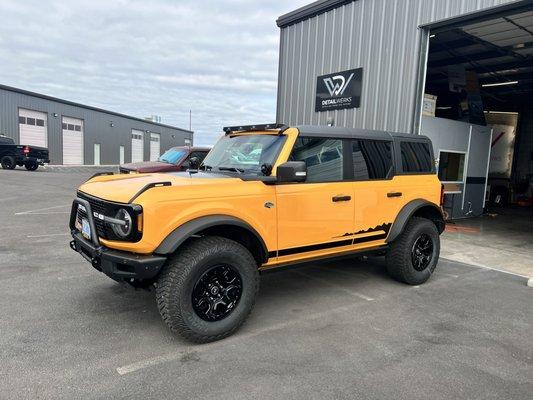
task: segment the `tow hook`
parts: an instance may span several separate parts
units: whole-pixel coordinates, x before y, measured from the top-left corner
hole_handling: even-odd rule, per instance
[[[78,251],[77,249],[76,242],[73,240],[69,242],[71,249],[77,252]]]

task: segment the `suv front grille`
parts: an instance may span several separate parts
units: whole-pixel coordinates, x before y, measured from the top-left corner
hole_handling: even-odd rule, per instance
[[[113,208],[112,206],[103,200],[98,199],[84,194],[79,192],[78,197],[85,200],[89,202],[90,205],[93,212],[94,213],[102,214],[108,216],[114,216],[111,215]],[[93,217],[98,236],[103,239],[112,240],[119,240],[119,239],[110,226],[100,219]],[[78,208],[77,215],[77,220],[81,225],[81,219],[83,216],[87,217],[86,213]]]

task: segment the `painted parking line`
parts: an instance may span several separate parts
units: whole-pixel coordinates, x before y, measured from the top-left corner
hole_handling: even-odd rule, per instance
[[[56,234],[51,234],[33,235],[28,235],[27,238],[42,238],[47,237],[64,236],[70,236],[70,233],[54,233]]]
[[[70,211],[50,211],[60,208],[70,207],[70,204],[65,205],[53,206],[44,208],[25,211],[15,213],[14,215],[18,216],[21,215],[34,215],[53,214],[66,213],[70,213]]]
[[[312,314],[307,314],[306,316],[292,319],[288,321],[278,323],[258,330],[247,333],[234,335],[221,341],[214,342],[206,344],[187,347],[184,351],[170,353],[150,358],[116,368],[116,372],[120,375],[125,375],[131,373],[150,367],[178,360],[192,353],[199,354],[221,347],[230,345],[234,342],[244,340],[275,331],[280,330],[298,323],[321,319],[334,313],[341,313],[357,307],[365,303],[357,302],[351,304],[330,309]]]
[[[441,258],[459,265],[466,266],[472,268],[477,268],[485,270],[491,270],[519,277],[528,279],[532,277],[526,275],[500,269],[493,267],[480,264],[471,262],[467,263],[455,260],[451,258],[441,257]]]

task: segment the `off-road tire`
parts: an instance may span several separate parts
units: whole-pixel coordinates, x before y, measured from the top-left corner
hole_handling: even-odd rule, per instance
[[[159,311],[163,320],[172,332],[176,333],[193,342],[202,343],[214,341],[224,338],[232,334],[243,324],[253,308],[259,287],[259,275],[257,265],[253,257],[247,249],[237,242],[221,237],[211,236],[192,240],[179,248],[176,254],[169,259],[159,276],[156,287],[156,298]],[[199,317],[192,306],[192,293],[196,283],[205,272],[213,266],[222,263],[230,266],[239,273],[242,283],[242,293],[240,299],[233,310],[223,319],[216,321],[207,321]]]
[[[34,171],[38,169],[38,164],[34,162],[28,162],[24,164],[25,168],[29,171]]]
[[[417,285],[425,282],[429,279],[436,267],[440,252],[440,239],[438,231],[434,223],[426,218],[413,217],[408,222],[404,230],[398,238],[392,243],[386,256],[386,261],[388,273],[396,280],[412,285]],[[412,259],[412,250],[416,240],[423,234],[427,235],[433,242],[432,256],[430,261],[426,268],[421,271],[415,269]]]
[[[14,157],[10,156],[3,156],[0,161],[2,168],[6,170],[11,170],[15,169],[16,165],[16,163]]]

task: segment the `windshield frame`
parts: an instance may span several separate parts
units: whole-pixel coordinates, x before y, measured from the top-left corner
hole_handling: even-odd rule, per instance
[[[227,165],[223,164],[219,165],[206,165],[205,162],[209,157],[211,153],[222,141],[231,140],[235,138],[254,136],[272,136],[280,139],[278,146],[278,148],[272,155],[272,162],[269,164],[272,170],[277,163],[280,155],[286,145],[288,137],[287,135],[273,132],[266,132],[262,133],[255,132],[251,133],[241,133],[227,134],[221,137],[215,144],[211,150],[204,159],[199,168],[206,171],[224,174],[237,175],[250,175],[259,177],[270,176],[264,174],[261,170],[261,166],[267,163],[260,164],[251,168],[246,168],[246,164],[238,165]]]

